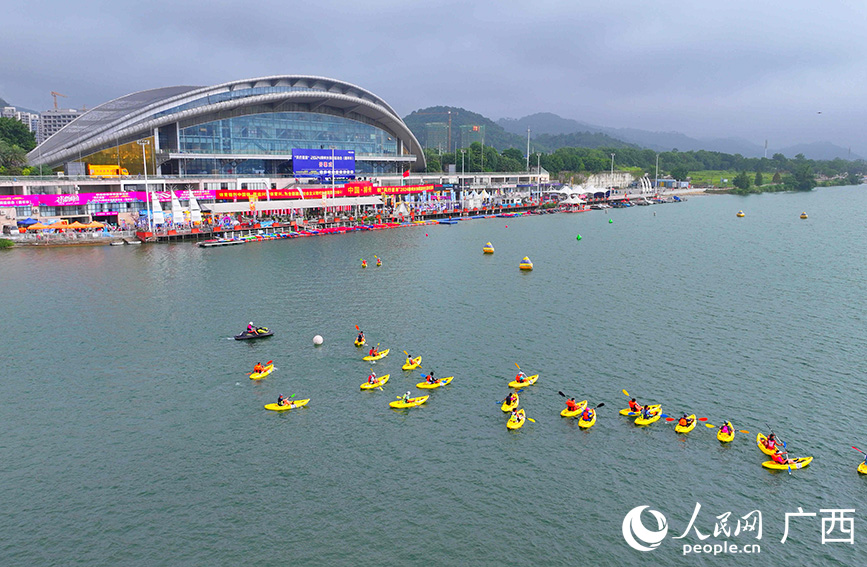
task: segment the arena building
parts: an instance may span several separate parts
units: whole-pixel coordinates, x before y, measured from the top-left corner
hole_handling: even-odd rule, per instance
[[[86,112],[35,148],[28,156],[30,164],[62,168],[70,175],[86,175],[86,165],[116,166],[132,175],[143,174],[162,176],[230,175],[298,176],[299,151],[320,159],[330,151],[333,177],[346,179],[399,173],[409,170],[421,172],[427,167],[421,145],[396,112],[381,98],[355,85],[323,77],[288,75],[235,81],[211,87],[177,86],[141,91],[104,103]],[[354,159],[353,168],[340,166],[341,172],[334,173],[334,154]]]

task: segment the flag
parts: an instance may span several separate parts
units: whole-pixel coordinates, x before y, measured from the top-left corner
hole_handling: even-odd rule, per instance
[[[408,169],[403,172],[403,177],[405,178],[409,176],[410,175],[410,171]]]

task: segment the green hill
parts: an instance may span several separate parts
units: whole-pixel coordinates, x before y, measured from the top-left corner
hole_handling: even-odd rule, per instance
[[[403,119],[422,145],[427,148],[435,148],[441,144],[446,151],[447,128],[428,125],[434,123],[447,124],[451,113],[451,148],[467,147],[473,142],[483,141],[485,145],[495,148],[500,151],[510,148],[519,149],[523,155],[526,150],[526,137],[506,131],[501,125],[482,115],[462,108],[443,106],[435,106],[414,111]],[[569,134],[535,136],[531,141],[533,151],[551,152],[562,147],[617,148],[624,147],[637,147],[601,133],[578,132]],[[472,129],[479,126],[478,130]]]

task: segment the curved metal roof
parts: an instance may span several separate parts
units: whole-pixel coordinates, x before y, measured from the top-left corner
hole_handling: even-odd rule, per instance
[[[426,167],[424,154],[418,141],[397,113],[381,98],[353,84],[317,76],[287,75],[240,80],[209,87],[183,86],[167,87],[137,92],[107,102],[88,111],[63,128],[29,153],[28,157],[31,164],[57,164],[134,139],[150,134],[155,128],[175,122],[202,123],[219,114],[244,115],[244,107],[257,107],[256,113],[286,111],[288,105],[303,111],[334,114],[371,123],[396,137],[416,158],[414,169],[422,170]]]

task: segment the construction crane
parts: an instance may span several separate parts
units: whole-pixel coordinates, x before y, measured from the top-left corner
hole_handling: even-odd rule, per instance
[[[457,111],[448,110],[444,112],[417,112],[414,114],[423,115],[448,115],[448,145],[447,152],[451,152],[452,138],[452,115],[458,115]]]
[[[58,108],[57,98],[58,96],[62,97],[67,98],[67,96],[57,92],[51,91],[51,94],[53,98],[54,102],[54,109],[57,110]]]

